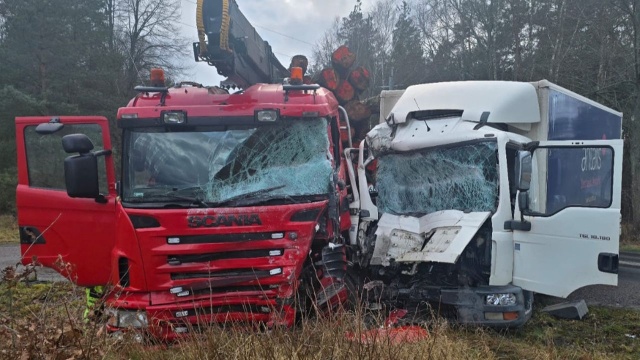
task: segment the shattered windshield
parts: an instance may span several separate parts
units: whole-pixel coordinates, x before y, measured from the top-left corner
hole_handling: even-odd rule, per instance
[[[378,158],[377,181],[378,194],[377,204],[382,212],[397,215],[419,216],[441,210],[494,211],[497,205],[498,185],[497,142],[487,142],[469,143],[453,146],[431,148],[409,153],[389,153]]]
[[[177,131],[172,131],[161,128],[136,129],[126,134],[123,201],[131,203],[192,202],[208,205],[258,196],[271,199],[284,197],[327,194],[329,190],[332,168],[326,119],[319,118],[279,122],[267,125],[238,127],[226,126],[203,127]]]

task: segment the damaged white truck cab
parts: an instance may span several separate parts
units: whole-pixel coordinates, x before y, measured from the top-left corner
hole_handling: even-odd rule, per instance
[[[365,287],[371,306],[381,301],[392,307],[402,307],[418,315],[424,311],[436,311],[463,323],[510,327],[520,326],[530,318],[534,292],[563,297],[584,286],[596,284],[617,285],[622,165],[622,114],[544,80],[533,83],[486,81],[455,82],[415,85],[402,92],[382,94],[381,103],[383,122],[370,131],[358,149],[346,150],[358,167],[350,170],[351,183],[356,184],[351,205],[352,227],[350,235],[354,262],[359,265],[367,279]],[[397,99],[389,114],[384,111]],[[429,310],[424,303],[438,303]]]

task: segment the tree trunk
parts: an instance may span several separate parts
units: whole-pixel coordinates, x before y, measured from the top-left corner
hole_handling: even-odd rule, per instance
[[[632,223],[635,234],[636,233],[640,232],[640,84],[636,84],[636,100],[633,115],[630,119],[630,126],[628,127],[631,139],[628,143],[630,147],[629,151],[630,159],[632,181],[631,182],[632,212]]]

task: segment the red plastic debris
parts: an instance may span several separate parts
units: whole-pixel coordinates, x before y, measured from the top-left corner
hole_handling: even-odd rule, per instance
[[[397,345],[405,343],[414,343],[422,340],[428,338],[429,334],[425,328],[414,325],[409,325],[405,326],[381,328],[377,329],[372,329],[364,331],[358,335],[350,332],[346,334],[346,338],[351,341],[358,341],[363,344],[384,343],[388,343],[393,345]]]
[[[346,333],[346,338],[351,341],[358,341],[363,344],[384,343],[395,345],[406,343],[414,343],[420,341],[429,337],[429,333],[425,328],[415,325],[395,326],[401,318],[405,316],[408,311],[404,309],[396,309],[391,312],[385,321],[384,327],[364,331],[358,335],[352,332]]]

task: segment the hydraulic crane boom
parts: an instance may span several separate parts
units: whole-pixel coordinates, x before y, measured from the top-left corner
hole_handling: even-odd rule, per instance
[[[277,59],[268,43],[262,39],[240,10],[235,0],[198,0],[196,18],[199,40],[193,44],[195,61],[205,61],[209,64],[216,67],[219,74],[227,77],[229,81],[242,88],[258,83],[274,83],[287,76],[287,70]]]

